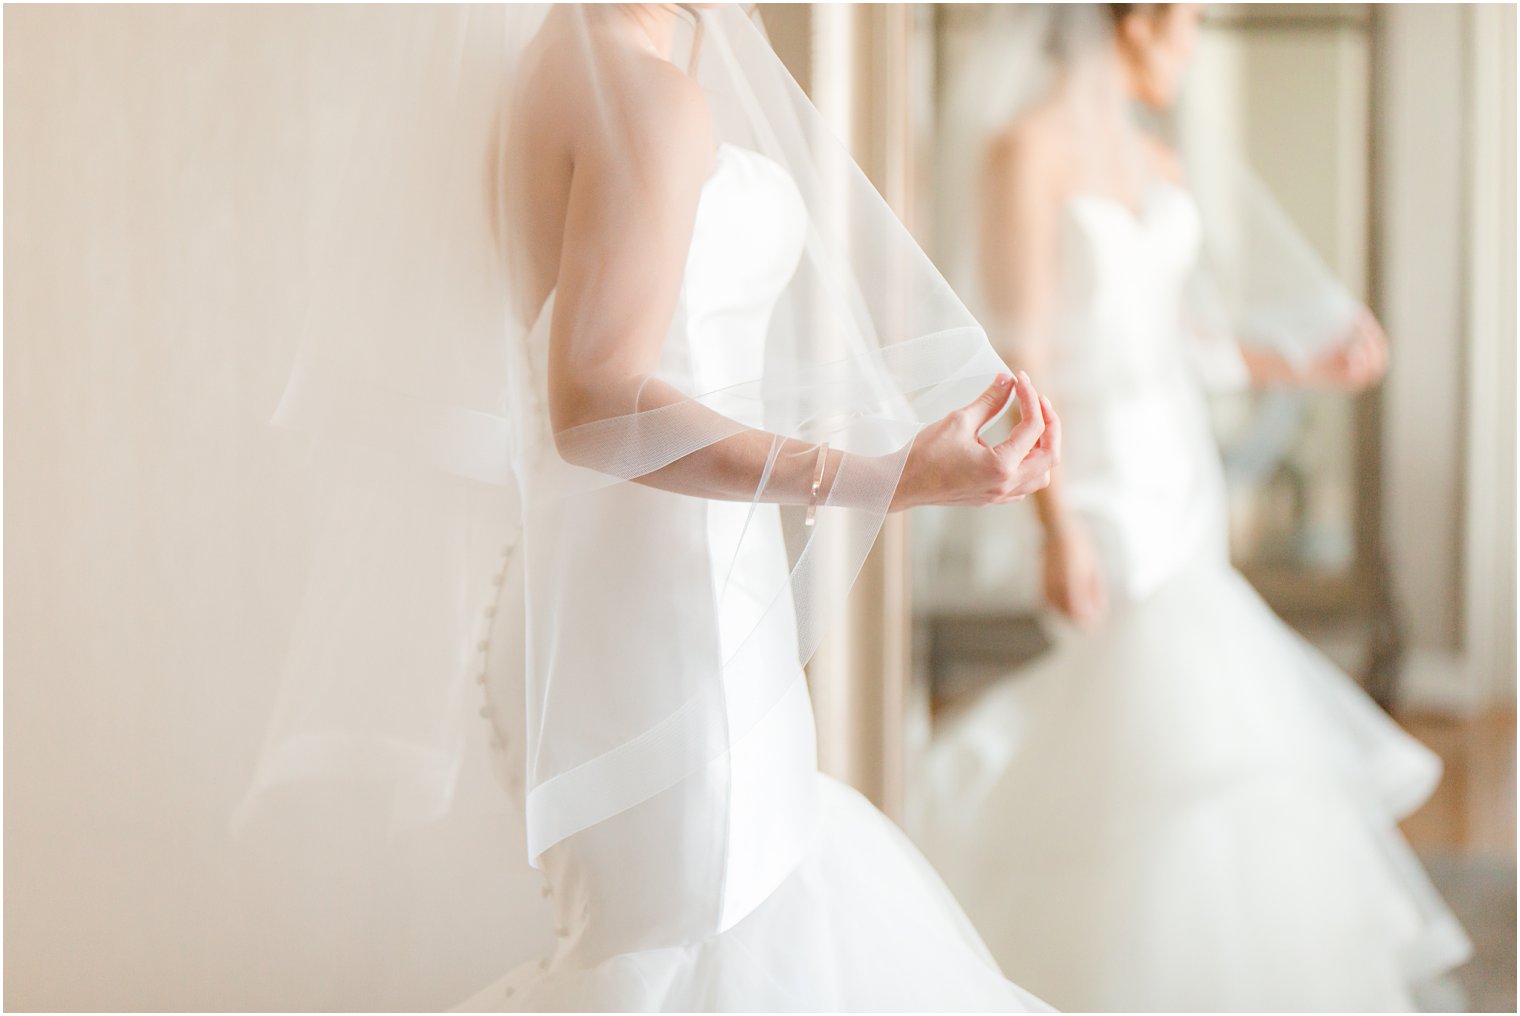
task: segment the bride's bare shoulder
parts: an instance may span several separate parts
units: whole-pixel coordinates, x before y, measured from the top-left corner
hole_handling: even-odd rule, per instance
[[[628,26],[605,14],[577,15],[557,10],[549,17],[524,62],[524,73],[517,92],[518,101],[530,104],[547,128],[566,132],[566,140],[574,150],[585,152],[604,150],[607,145],[633,148],[633,154],[653,154],[650,147],[675,148],[677,155],[713,148],[711,116],[706,96],[697,81],[644,47]]]
[[[675,146],[687,152],[712,148],[714,133],[707,96],[695,80],[668,62],[642,52],[621,66],[620,115],[629,126],[632,136],[651,144]]]
[[[996,177],[1017,182],[1023,187],[1042,190],[1053,187],[1062,175],[1063,168],[1068,161],[1066,139],[1057,122],[1038,108],[1016,119],[990,139],[987,151],[987,170]]]

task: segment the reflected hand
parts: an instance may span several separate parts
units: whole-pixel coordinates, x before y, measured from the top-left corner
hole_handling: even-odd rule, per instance
[[[1305,379],[1308,384],[1353,393],[1362,391],[1378,383],[1386,371],[1389,355],[1387,338],[1382,328],[1370,311],[1364,309],[1345,340],[1339,347],[1321,356],[1308,366]]]
[[[1001,376],[975,401],[923,429],[916,437],[906,460],[891,510],[930,504],[976,506],[1017,501],[1047,486],[1060,456],[1061,424],[1048,400],[1039,396],[1026,374],[1021,373],[1015,377]],[[996,416],[1012,396],[1017,398],[1021,419],[1004,441],[989,447],[978,436],[978,431]]]
[[[1097,548],[1090,534],[1082,524],[1074,519],[1068,519],[1048,532],[1044,563],[1043,588],[1046,601],[1051,607],[1083,628],[1090,628],[1101,622],[1107,611],[1107,592]]]

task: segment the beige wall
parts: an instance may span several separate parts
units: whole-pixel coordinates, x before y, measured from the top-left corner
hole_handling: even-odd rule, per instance
[[[1384,316],[1395,349],[1384,397],[1386,540],[1412,647],[1404,678],[1414,703],[1461,710],[1514,696],[1515,414],[1514,6],[1395,5],[1380,10],[1378,105],[1376,111],[1379,247],[1374,253]]]
[[[1383,243],[1378,254],[1386,324],[1396,343],[1387,389],[1387,508],[1390,549],[1414,644],[1433,649],[1453,649],[1458,639],[1460,456],[1453,454],[1461,435],[1461,352],[1463,344],[1463,122],[1451,112],[1462,108],[1464,46],[1461,7],[1441,8],[1423,6],[1389,13],[1384,23],[1378,160],[1381,190],[1378,212]],[[1418,427],[1405,426],[1407,411],[1418,403],[1424,422]]]
[[[368,17],[361,32],[331,7],[8,7],[5,13],[5,679],[5,1007],[107,1009],[415,1008],[445,1006],[536,950],[550,923],[540,904],[510,818],[482,812],[492,798],[483,784],[473,813],[440,830],[402,837],[382,858],[362,852],[361,830],[328,811],[336,802],[290,802],[330,814],[302,835],[272,816],[235,844],[225,822],[249,772],[271,701],[283,627],[293,611],[310,519],[294,483],[302,456],[263,425],[279,393],[299,324],[305,253],[345,141],[345,104],[386,69],[378,54],[397,39],[385,15]]]

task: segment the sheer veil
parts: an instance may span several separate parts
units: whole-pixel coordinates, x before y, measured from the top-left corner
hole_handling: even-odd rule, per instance
[[[1136,151],[1115,154],[1101,99],[1120,85],[1111,61],[1092,58],[1114,43],[1111,22],[1102,5],[1003,5],[989,12],[967,51],[951,70],[940,111],[935,170],[940,181],[936,259],[977,316],[992,322],[997,315],[988,309],[974,242],[988,180],[983,177],[989,144],[1015,121],[1060,90],[1069,97],[1062,107],[1081,187],[1103,176],[1122,178],[1142,193],[1156,173]],[[1276,351],[1300,363],[1342,339],[1362,308],[1295,226],[1228,140],[1234,135],[1218,118],[1227,111],[1207,102],[1197,87],[1186,87],[1175,110],[1165,116],[1133,109],[1132,122],[1177,155],[1185,183],[1199,205],[1206,237],[1188,310],[1199,330]]]
[[[858,570],[891,503],[909,444],[922,425],[971,400],[1004,367],[975,321],[823,124],[745,9],[681,10],[667,67],[649,75],[648,57],[608,36],[615,7],[418,8],[386,91],[366,97],[350,147],[351,165],[313,269],[317,283],[303,347],[274,420],[308,436],[330,518],[291,645],[279,704],[240,821],[276,786],[323,778],[369,784],[395,825],[438,817],[451,807],[468,723],[493,722],[508,785],[526,809],[530,859],[584,828],[608,821],[731,753],[796,681]],[[678,264],[659,258],[670,172],[637,109],[643,80],[666,81],[679,97],[698,85],[719,162],[740,150],[752,170],[781,182],[800,255],[777,289],[756,353],[714,361],[676,338],[695,313],[680,282],[694,211],[687,208]],[[573,186],[569,168],[545,170],[516,118],[542,112],[557,101],[592,137],[576,159],[616,168],[630,225],[651,251],[634,288],[622,262],[593,266],[604,284],[570,308],[534,282],[558,245],[544,243],[524,195]],[[757,527],[714,528],[703,523],[703,496],[752,507],[779,501],[787,555],[759,586],[724,581],[747,556],[762,552]],[[630,336],[654,337],[653,354],[568,417],[547,396],[556,371],[621,365]],[[693,477],[738,440],[768,447],[762,470],[726,474],[720,489],[695,489]],[[824,451],[840,455],[826,501],[810,512],[781,481],[802,461],[809,471]],[[687,583],[711,590],[706,621],[671,613]],[[512,691],[481,704],[476,682],[501,665],[516,675]],[[687,570],[681,550],[701,534],[714,560],[701,575]],[[717,644],[695,643],[691,630],[718,631]],[[707,216],[697,231],[726,228]]]
[[[1051,338],[1037,317],[1011,315],[990,291],[979,237],[991,221],[986,211],[990,187],[1009,185],[988,179],[989,153],[1021,119],[1036,113],[1060,117],[1073,192],[1117,190],[1145,196],[1157,183],[1156,161],[1140,147],[1115,142],[1126,133],[1169,152],[1198,209],[1203,234],[1201,253],[1188,287],[1184,318],[1190,333],[1188,347],[1205,385],[1217,391],[1236,391],[1248,383],[1241,346],[1268,348],[1299,367],[1346,339],[1364,308],[1300,233],[1229,141],[1235,134],[1217,119],[1227,112],[1201,92],[1198,81],[1185,84],[1177,108],[1164,116],[1129,105],[1122,131],[1112,120],[1113,94],[1122,87],[1113,58],[1113,20],[1102,4],[992,5],[966,34],[960,52],[953,54],[940,104],[934,158],[936,205],[935,260],[1016,367],[1022,349]],[[1031,517],[1024,526],[968,520],[960,527],[949,510],[919,512],[916,563],[919,587],[948,606],[967,607],[995,592],[1034,596],[1023,561],[1033,560],[1039,546]],[[1230,467],[1255,474],[1270,470],[1290,445],[1303,396],[1285,391],[1273,395],[1236,441]],[[1025,301],[1054,299],[1079,268],[1058,254]],[[1065,379],[1033,370],[1058,404],[1081,379]],[[964,544],[966,527],[985,530],[986,545],[973,555]]]

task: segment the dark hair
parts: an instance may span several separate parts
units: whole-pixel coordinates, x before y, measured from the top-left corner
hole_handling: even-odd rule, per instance
[[[1172,5],[1168,3],[1109,3],[1102,5],[1109,16],[1112,24],[1116,27],[1131,15],[1140,14],[1152,17]]]

